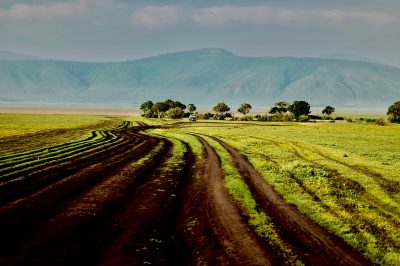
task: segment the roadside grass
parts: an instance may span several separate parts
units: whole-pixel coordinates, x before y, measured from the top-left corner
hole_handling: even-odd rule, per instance
[[[280,257],[284,259],[282,263],[289,265],[302,265],[302,263],[297,255],[289,244],[282,240],[276,227],[269,216],[264,212],[259,210],[249,188],[244,181],[236,168],[228,151],[217,142],[207,136],[201,135],[216,151],[221,161],[221,164],[224,175],[224,180],[226,188],[234,200],[247,217],[249,224],[254,228],[255,232],[269,244]]]
[[[145,133],[146,134],[150,136],[161,138],[165,138],[166,139],[172,143],[172,156],[167,159],[165,168],[163,169],[163,173],[171,172],[182,172],[183,169],[186,162],[185,161],[185,153],[188,151],[186,146],[184,142],[175,135],[173,134],[160,134],[160,129],[154,129],[152,130],[146,130]]]
[[[321,124],[310,123],[274,124],[269,123],[260,125],[252,123],[232,123],[198,123],[194,125],[181,125],[181,132],[190,132],[217,137],[242,152],[264,177],[288,202],[296,205],[298,209],[323,226],[342,238],[374,263],[382,265],[400,265],[400,259],[400,183],[400,160],[397,142],[400,143],[399,125],[391,125],[382,127],[373,125],[353,123]]]

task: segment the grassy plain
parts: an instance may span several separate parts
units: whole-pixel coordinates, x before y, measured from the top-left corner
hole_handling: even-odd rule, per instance
[[[168,163],[167,169],[180,168],[187,147],[183,143],[188,143],[196,156],[201,158],[202,148],[198,140],[188,133],[200,134],[214,147],[221,159],[226,185],[234,200],[243,206],[249,218],[249,222],[260,236],[279,247],[279,252],[293,262],[297,260],[296,255],[280,237],[279,232],[266,214],[257,211],[251,194],[235,168],[227,151],[221,145],[206,136],[212,136],[220,139],[240,151],[275,189],[290,203],[296,205],[298,209],[329,230],[342,238],[376,264],[385,265],[400,265],[400,154],[399,150],[400,136],[400,124],[379,126],[363,122],[309,123],[276,123],[254,122],[202,121],[191,123],[170,120],[164,121],[154,119],[150,120],[137,117],[118,117],[75,115],[8,115],[0,115],[0,145],[2,153],[16,151],[23,149],[28,149],[87,138],[92,131],[115,127],[123,120],[142,122],[153,125],[164,125],[164,128],[151,130],[151,134],[162,136],[172,141],[174,156]]]
[[[400,168],[399,146],[400,140],[400,125],[379,126],[363,123],[342,122],[333,124],[327,123],[290,123],[218,122],[209,121],[205,123],[181,124],[179,128],[171,128],[170,131],[185,133],[193,133],[217,137],[242,152],[270,184],[289,202],[296,205],[299,209],[320,224],[341,237],[375,263],[383,265],[400,265],[400,259]],[[230,181],[226,178],[226,185],[233,197],[237,197],[235,191],[244,188],[238,181],[233,189]],[[218,148],[223,166],[230,163],[226,155]],[[246,201],[246,197],[241,195],[242,200]],[[277,245],[280,240],[276,237]]]

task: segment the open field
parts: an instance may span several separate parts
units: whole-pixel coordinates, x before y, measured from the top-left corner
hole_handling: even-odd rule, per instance
[[[400,265],[400,161],[398,146],[400,142],[400,125],[379,126],[363,123],[276,123],[199,121],[195,123],[181,121],[147,120],[139,117],[81,116],[68,116],[51,115],[35,116],[1,115],[5,128],[0,138],[0,233],[0,265],[69,265],[73,264],[128,265],[148,264],[191,265]]]

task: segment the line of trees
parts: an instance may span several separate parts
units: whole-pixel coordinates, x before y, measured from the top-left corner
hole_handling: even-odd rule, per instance
[[[244,115],[241,117],[235,117],[229,112],[231,109],[226,103],[222,102],[216,104],[213,108],[214,114],[210,113],[196,114],[197,118],[202,119],[209,119],[222,120],[228,117],[232,118],[235,120],[253,120],[254,118],[260,121],[292,121],[294,120],[304,122],[308,121],[311,119],[333,119],[329,116],[335,112],[335,108],[331,106],[327,106],[321,111],[325,116],[323,117],[311,115],[311,107],[309,103],[301,100],[290,103],[283,101],[275,103],[273,107],[270,107],[269,114],[252,116],[247,116],[253,107],[248,103],[242,103],[236,111]],[[165,101],[153,103],[152,101],[147,101],[141,104],[142,116],[149,118],[167,118],[178,119],[184,117],[189,117],[190,114],[194,114],[198,108],[193,104],[188,104],[187,106],[178,101],[174,101],[169,99]],[[397,101],[388,108],[387,114],[390,122],[400,122],[400,101]],[[189,112],[185,112],[186,109]]]

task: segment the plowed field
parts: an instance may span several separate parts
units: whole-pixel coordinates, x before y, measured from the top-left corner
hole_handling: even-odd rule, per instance
[[[341,238],[313,220],[289,202],[271,185],[242,153],[219,137],[188,129],[172,131],[182,125],[151,126],[139,121],[137,126],[126,121],[112,129],[93,131],[89,138],[31,150],[0,155],[0,265],[141,265],[145,264],[166,265],[368,265],[373,263]],[[231,182],[242,182],[246,192],[229,189],[230,178],[238,178]]]

